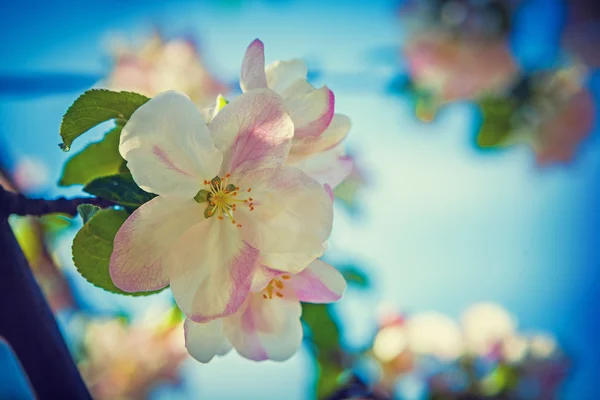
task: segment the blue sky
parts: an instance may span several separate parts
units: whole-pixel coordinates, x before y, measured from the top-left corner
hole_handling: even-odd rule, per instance
[[[350,116],[354,124],[347,146],[358,155],[373,183],[360,196],[363,213],[356,218],[338,208],[331,244],[331,260],[361,262],[374,277],[375,287],[369,296],[351,290],[337,309],[346,325],[345,339],[349,345],[360,345],[373,329],[372,307],[384,300],[408,311],[438,310],[454,316],[476,301],[498,301],[512,311],[525,331],[546,330],[555,333],[568,352],[574,355],[576,370],[568,384],[566,398],[572,398],[596,387],[595,377],[600,373],[597,308],[600,304],[599,257],[600,218],[598,211],[600,166],[598,136],[594,135],[572,166],[537,169],[530,151],[522,147],[500,152],[479,153],[471,146],[478,121],[477,109],[467,104],[454,104],[443,109],[435,122],[426,126],[416,120],[409,102],[387,95],[384,89],[395,72],[391,60],[402,36],[395,17],[394,2],[327,2],[290,0],[271,3],[244,1],[233,4],[184,1],[161,2],[67,2],[11,3],[0,14],[0,51],[4,55],[0,70],[0,139],[13,159],[27,155],[42,159],[56,182],[66,155],[57,148],[61,115],[80,92],[109,70],[108,44],[113,37],[140,38],[156,25],[167,35],[188,34],[197,36],[210,68],[227,82],[235,82],[244,48],[257,36],[265,43],[268,60],[303,57],[319,72],[317,83],[327,83],[336,94],[336,111]],[[232,354],[207,366],[187,365],[188,390],[197,390],[205,398],[238,398],[248,393],[260,399],[305,399],[312,373],[307,352],[301,352],[286,364],[253,364]],[[555,1],[535,1],[522,13],[512,44],[524,66],[546,63],[555,53],[556,29],[561,24],[560,9]],[[6,90],[6,77],[30,76],[43,77],[50,73],[67,74],[66,83],[73,91],[40,96]],[[76,194],[76,190],[47,187],[47,194]],[[73,146],[72,153],[85,145],[84,140]],[[56,84],[47,81],[48,93]]]

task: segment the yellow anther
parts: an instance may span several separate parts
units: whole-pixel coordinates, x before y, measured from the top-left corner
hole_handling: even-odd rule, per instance
[[[237,224],[233,214],[237,209],[237,203],[247,204],[251,212],[254,208],[254,203],[248,204],[248,198],[237,198],[240,192],[240,188],[227,182],[231,175],[227,174],[222,178],[217,176],[210,180],[204,180],[204,184],[207,185],[209,190],[202,189],[194,199],[200,203],[206,201],[209,205],[205,211],[205,217],[208,218],[217,214],[219,220],[223,220],[226,215],[231,222],[239,228],[241,228],[242,224]],[[249,192],[251,188],[246,189]]]

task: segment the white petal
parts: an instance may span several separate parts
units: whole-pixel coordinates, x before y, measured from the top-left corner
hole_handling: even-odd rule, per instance
[[[227,100],[220,94],[216,97],[216,101],[212,104],[202,108],[199,108],[199,111],[203,118],[206,124],[209,125],[221,109],[227,104]]]
[[[295,59],[296,60],[281,61],[277,61],[268,65],[265,70],[268,87],[281,95],[298,79],[306,80],[308,71],[305,63],[301,60]]]
[[[225,106],[215,117],[210,126],[210,130],[214,138],[216,147],[223,153],[223,160],[221,175],[228,173],[242,175],[253,170],[281,166],[288,156],[294,131],[293,124],[280,96],[268,89],[258,89],[247,92],[238,97]]]
[[[227,220],[221,221],[214,217],[208,219],[189,230],[180,238],[169,254],[169,272],[172,292],[178,305],[188,318],[196,322],[206,322],[232,314],[242,305],[250,290],[253,274],[258,265],[259,251],[242,240],[238,228]]]
[[[222,320],[217,320],[206,323],[196,323],[186,318],[184,325],[185,339],[185,344],[189,354],[197,360],[203,363],[210,362],[215,355],[225,355],[231,349],[231,345],[227,340],[224,334]]]
[[[143,190],[165,196],[175,196],[191,198],[197,193],[204,179],[211,179],[217,174],[223,157],[214,145],[212,137],[201,115],[192,101],[181,93],[170,91],[158,95],[136,110],[123,129],[119,149],[129,168],[135,181]]]
[[[341,273],[334,267],[320,260],[316,260],[301,272],[291,277],[291,285],[293,286],[296,297],[302,302],[321,303],[329,303],[334,302],[340,299],[346,289],[347,285],[345,280]]]
[[[280,169],[269,169],[257,171],[247,175],[239,186],[251,187],[254,206],[254,212],[240,208],[237,215],[245,220],[242,224],[252,226],[251,235],[244,238],[255,247],[260,249],[264,265],[274,269],[295,273],[303,269],[312,261],[323,254],[323,244],[331,233],[333,214],[333,207],[329,196],[321,185],[298,169],[291,167],[284,167]]]
[[[261,294],[254,294],[249,299],[245,308],[238,313],[224,320],[224,331],[228,339],[238,353],[244,357],[257,361],[267,360],[284,361],[291,357],[299,348],[302,342],[303,332],[300,318],[302,311],[300,303],[294,299],[290,299],[274,297],[270,299],[264,299]]]
[[[297,273],[301,271],[309,265],[316,258],[320,257],[324,254],[324,250],[312,251],[299,252],[301,251],[283,253],[281,252],[277,253],[273,252],[269,253],[265,252],[261,253],[262,262],[270,268],[282,272]]]
[[[351,174],[354,168],[354,160],[349,156],[345,155],[342,145],[329,150],[314,154],[295,162],[290,158],[290,165],[298,168],[323,185],[328,185],[333,188],[337,187],[341,183]]]
[[[329,150],[337,146],[347,135],[351,127],[351,121],[347,116],[339,114],[335,114],[329,125],[321,135],[314,137],[307,137],[300,139],[294,139],[288,162],[289,164],[293,160],[298,160],[313,154]]]
[[[319,89],[315,88],[305,80],[298,79],[282,94],[294,124],[295,132],[295,138],[313,137],[321,135],[329,125],[331,123],[334,113],[335,98],[333,92],[325,86]]]
[[[247,49],[243,59],[240,80],[240,86],[243,92],[259,88],[266,88],[267,84],[265,72],[265,66],[264,45],[260,40],[256,39],[251,43]]]
[[[126,220],[117,233],[114,240],[114,247],[110,262],[110,273],[113,283],[119,288],[127,292],[134,292],[156,290],[167,286],[169,282],[166,256],[175,242],[192,226],[204,220],[203,208],[192,199],[186,200],[171,198],[156,197],[140,207]]]

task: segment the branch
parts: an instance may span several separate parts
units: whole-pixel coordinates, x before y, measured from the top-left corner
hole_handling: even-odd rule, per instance
[[[77,207],[81,204],[90,204],[105,208],[114,206],[114,203],[104,199],[90,197],[88,198],[74,198],[72,199],[60,198],[52,200],[40,199],[30,199],[21,194],[8,191],[0,185],[0,210],[7,214],[14,214],[22,216],[30,215],[33,216],[41,216],[53,213],[63,213],[73,216],[77,214]]]
[[[0,336],[6,339],[11,346],[24,369],[38,399],[92,399],[72,358],[52,313],[15,238],[7,219],[8,214],[0,210],[0,286]],[[2,197],[7,192],[2,191]]]

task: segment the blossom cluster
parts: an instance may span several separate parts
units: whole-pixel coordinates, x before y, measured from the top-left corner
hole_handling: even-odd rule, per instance
[[[594,67],[595,51],[588,51],[589,46],[569,28],[565,43],[565,54],[561,54],[550,66],[522,67],[510,48],[510,32],[520,1],[483,1],[473,2],[460,0],[444,2],[424,1],[409,1],[401,7],[400,17],[407,31],[401,54],[406,60],[407,71],[401,89],[414,99],[417,117],[426,122],[432,121],[439,107],[449,103],[464,100],[476,102],[481,109],[483,123],[477,134],[476,143],[481,148],[495,148],[518,144],[527,144],[535,151],[536,161],[539,165],[569,162],[574,158],[582,143],[592,133],[595,117],[594,102],[589,89],[589,69]]]
[[[464,396],[475,398],[514,398],[525,399],[554,398],[558,387],[568,372],[569,362],[553,337],[545,333],[523,333],[518,330],[516,318],[499,305],[492,303],[479,303],[471,306],[462,315],[459,323],[444,314],[435,311],[406,315],[393,311],[385,314],[370,349],[362,360],[356,363],[356,374],[372,385],[374,392],[396,399],[413,398],[425,399],[434,398],[458,398]]]
[[[134,210],[116,234],[110,262],[110,277],[117,287],[126,292],[146,292],[170,286],[177,304],[186,316],[184,327],[187,350],[195,358],[204,363],[233,349],[251,360],[285,360],[296,352],[302,341],[301,302],[328,303],[340,299],[347,285],[338,270],[319,259],[325,251],[333,220],[333,189],[351,173],[353,166],[340,144],[350,129],[350,119],[334,112],[334,94],[327,86],[316,88],[308,82],[306,65],[300,60],[276,62],[265,67],[264,44],[256,39],[248,48],[242,63],[240,85],[243,93],[229,102],[219,97],[213,107],[203,108],[182,92],[168,91],[157,94],[135,111],[122,130],[119,149],[137,186],[158,196]]]

